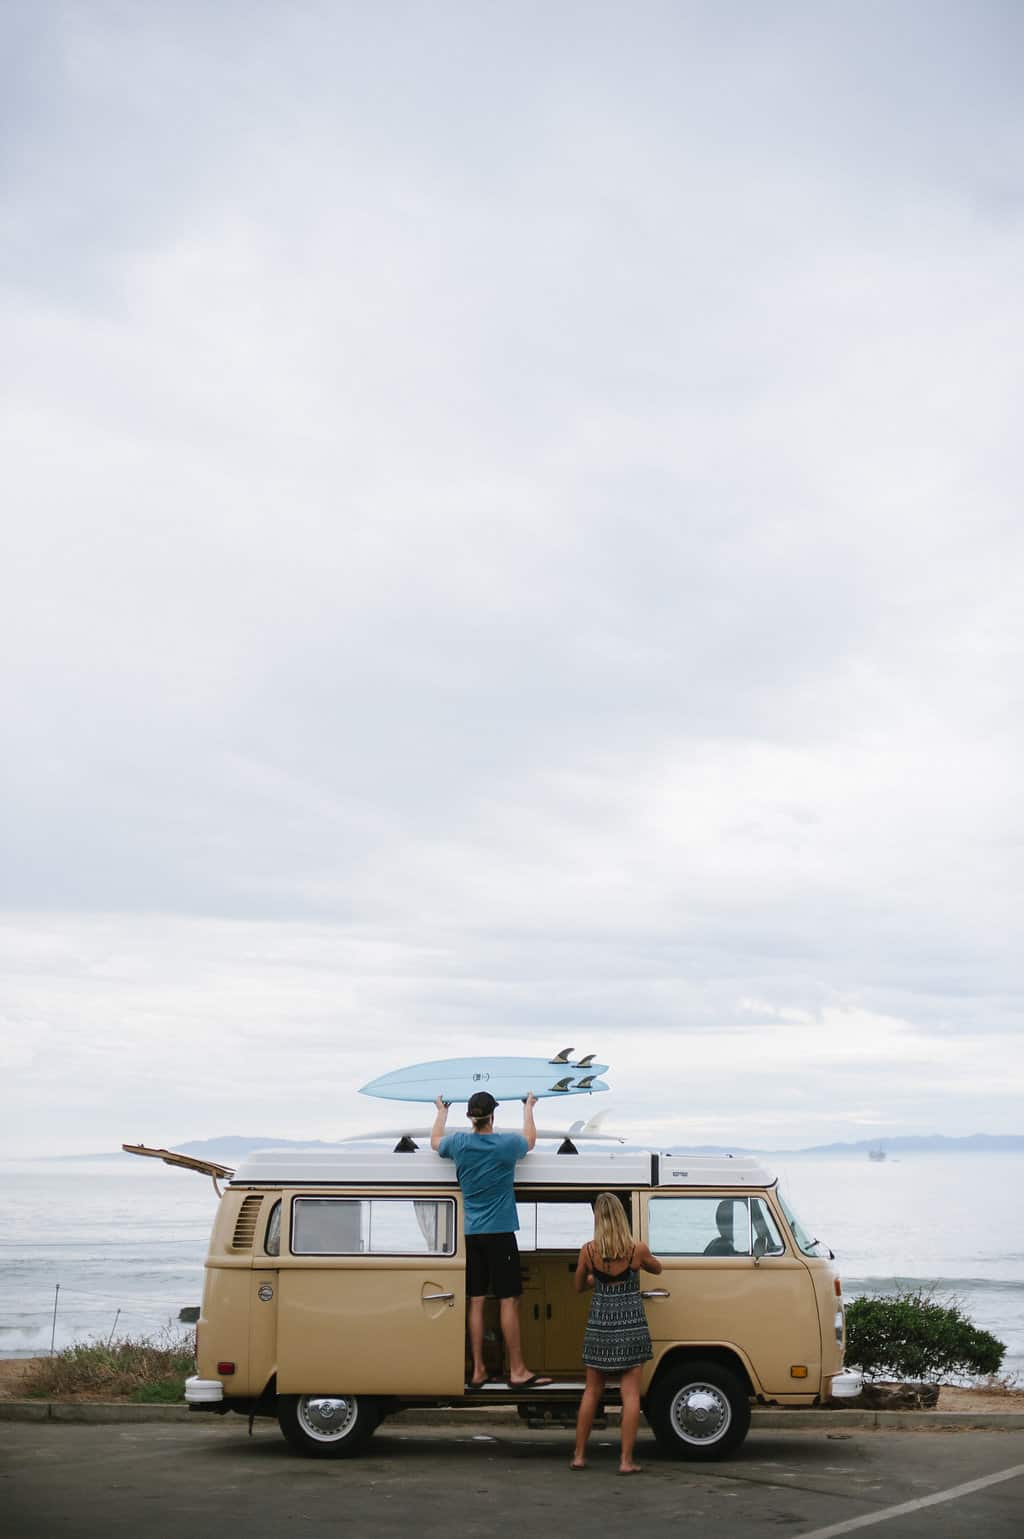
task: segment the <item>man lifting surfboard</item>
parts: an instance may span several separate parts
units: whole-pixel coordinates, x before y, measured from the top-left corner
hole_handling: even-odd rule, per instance
[[[453,1159],[464,1199],[469,1333],[472,1359],[470,1388],[481,1389],[488,1377],[483,1354],[485,1297],[490,1290],[499,1301],[501,1326],[508,1353],[510,1383],[517,1388],[548,1385],[552,1380],[531,1373],[522,1356],[518,1303],[522,1290],[517,1234],[519,1225],[514,1193],[514,1165],[534,1147],[536,1136],[533,1109],[537,1099],[531,1092],[525,1097],[522,1133],[496,1133],[492,1125],[497,1101],[488,1091],[477,1091],[468,1099],[467,1114],[473,1124],[471,1132],[445,1133],[449,1105],[440,1094],[435,1100],[436,1114],[431,1134],[431,1147],[443,1157]]]

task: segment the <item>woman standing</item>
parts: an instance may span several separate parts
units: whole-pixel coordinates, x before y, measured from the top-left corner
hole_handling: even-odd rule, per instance
[[[640,1417],[640,1382],[643,1363],[652,1357],[652,1347],[639,1286],[639,1269],[658,1275],[663,1266],[645,1244],[633,1240],[625,1210],[614,1193],[600,1193],[594,1204],[594,1237],[580,1249],[574,1285],[579,1294],[592,1284],[594,1291],[584,1340],[583,1361],[586,1367],[586,1385],[578,1413],[573,1469],[584,1469],[586,1445],[608,1374],[618,1375],[622,1406],[620,1474],[628,1475],[640,1472],[632,1458]]]

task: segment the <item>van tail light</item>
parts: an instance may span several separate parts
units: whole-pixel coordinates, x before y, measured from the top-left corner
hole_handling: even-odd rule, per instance
[[[217,1371],[218,1375],[225,1376],[233,1375],[235,1371],[235,1363],[232,1361],[219,1361],[217,1364]]]
[[[834,1290],[837,1297],[842,1296],[842,1287],[840,1278],[837,1276],[834,1280]]]

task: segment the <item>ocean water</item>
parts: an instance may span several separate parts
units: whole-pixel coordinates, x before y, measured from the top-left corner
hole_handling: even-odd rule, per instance
[[[0,1162],[0,1358],[33,1355],[77,1342],[123,1335],[159,1335],[171,1328],[176,1335],[189,1329],[176,1321],[180,1309],[201,1302],[205,1250],[217,1201],[210,1179],[124,1154],[123,1160]]]
[[[122,1160],[7,1162],[0,1171],[0,1357],[32,1355],[80,1341],[188,1330],[176,1320],[181,1308],[200,1304],[204,1254],[217,1199],[208,1178],[125,1155]],[[889,1291],[900,1282],[935,1287],[938,1296],[956,1299],[975,1323],[1008,1345],[1003,1371],[1024,1377],[1024,1246],[1020,1225],[1024,1154],[921,1154],[872,1164],[867,1158],[766,1157],[805,1224],[835,1252],[847,1298]]]
[[[1007,1348],[1000,1374],[1016,1375],[1024,1388],[1024,1236],[1021,1225],[1024,1153],[941,1153],[891,1157],[876,1164],[864,1158],[775,1157],[771,1165],[804,1221],[835,1252],[846,1298],[889,1293],[898,1285],[933,1288],[938,1302],[957,1302],[974,1324],[993,1333]]]

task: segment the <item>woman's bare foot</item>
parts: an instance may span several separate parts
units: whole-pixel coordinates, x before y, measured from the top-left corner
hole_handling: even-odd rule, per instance
[[[619,1475],[633,1475],[642,1473],[642,1467],[635,1464],[631,1464],[627,1466],[620,1466]]]
[[[569,1467],[574,1470],[581,1470],[586,1468],[586,1463],[584,1459],[574,1457]]]

